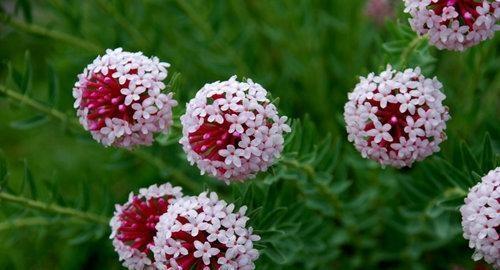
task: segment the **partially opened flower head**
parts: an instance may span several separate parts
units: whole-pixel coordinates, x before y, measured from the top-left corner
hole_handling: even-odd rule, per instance
[[[196,163],[202,173],[207,172],[213,176],[226,181],[233,180],[242,180],[253,176],[260,171],[265,171],[282,152],[284,143],[283,134],[291,131],[287,123],[287,117],[278,115],[277,109],[267,98],[267,91],[260,85],[249,79],[245,82],[239,82],[234,75],[227,81],[206,84],[187,105],[186,112],[181,118],[183,129],[183,136],[180,141],[191,164]]]
[[[421,160],[435,152],[439,151],[439,145],[446,137],[445,132],[446,122],[449,118],[448,110],[442,103],[446,96],[440,91],[442,85],[436,78],[430,79],[424,77],[419,68],[413,69],[407,69],[403,72],[398,72],[389,67],[379,75],[371,73],[366,77],[361,77],[353,92],[348,95],[349,100],[346,104],[344,114],[349,141],[353,142],[357,150],[361,152],[362,156],[372,159],[383,165],[389,165],[399,168],[412,165],[416,161]]]
[[[413,29],[420,35],[429,34],[430,43],[441,49],[456,50],[461,51],[493,37],[495,32],[500,29],[497,23],[500,16],[500,1],[480,0],[405,0],[406,12],[411,15],[410,23]]]
[[[469,240],[469,246],[475,250],[473,257],[475,261],[482,259],[489,263],[496,269],[500,269],[500,177],[500,167],[491,171],[481,179],[481,182],[471,188],[463,206],[459,209],[462,215],[462,220],[463,234],[464,238]]]
[[[246,226],[249,219],[245,214],[247,207],[243,207],[236,211],[234,204],[228,204],[223,200],[219,200],[216,193],[203,193],[198,196],[186,197],[176,201],[162,217],[156,227],[158,232],[154,240],[154,247],[152,248],[158,269],[167,269],[178,270],[191,269],[210,270],[214,269],[237,270],[248,270],[255,269],[254,262],[259,256],[258,252],[253,246],[254,242],[260,240],[260,237],[254,234],[252,228]]]
[[[140,189],[138,195],[131,193],[128,201],[122,205],[116,205],[116,210],[113,217],[110,222],[112,232],[110,237],[117,253],[124,266],[130,269],[134,269],[138,270],[145,269],[154,269],[154,262],[153,255],[150,249],[153,244],[153,238],[156,234],[156,227],[161,215],[167,211],[174,200],[179,199],[182,195],[180,187],[174,187],[168,183],[159,186],[153,185],[148,188]]]
[[[167,132],[172,124],[172,109],[177,103],[172,97],[172,93],[162,93],[166,86],[162,81],[167,77],[167,68],[171,65],[162,62],[156,57],[148,58],[140,52],[133,53],[124,51],[120,48],[114,50],[106,49],[106,54],[98,57],[84,69],[83,73],[78,75],[78,79],[73,89],[73,95],[76,99],[74,106],[77,110],[77,115],[84,128],[90,131],[94,139],[106,146],[129,147],[136,145],[150,145],[153,141],[153,135],[158,132]]]

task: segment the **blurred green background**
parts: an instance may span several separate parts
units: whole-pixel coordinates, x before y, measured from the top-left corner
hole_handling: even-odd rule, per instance
[[[123,203],[130,192],[152,184],[168,181],[183,186],[186,194],[195,194],[207,188],[218,191],[225,199],[250,206],[253,226],[263,235],[257,269],[471,269],[482,266],[471,261],[472,251],[462,237],[458,207],[467,189],[483,174],[497,164],[500,144],[500,61],[498,36],[463,53],[439,51],[429,46],[409,29],[401,1],[391,1],[392,10],[370,17],[364,0],[337,1],[323,0],[266,1],[262,0],[193,1],[133,0],[116,1],[94,0],[0,0],[0,87],[19,94],[17,99],[0,91],[0,147],[3,151],[8,170],[1,192],[111,217],[114,203]],[[280,112],[294,119],[294,134],[290,135],[283,159],[271,170],[244,184],[227,186],[200,174],[197,168],[189,166],[177,141],[180,135],[178,125],[169,136],[159,136],[154,146],[133,152],[101,147],[74,123],[72,88],[78,73],[106,48],[117,47],[156,56],[172,65],[168,79],[180,105],[175,110],[175,115],[181,115],[185,104],[205,83],[229,78],[233,74],[260,82],[278,100]],[[399,68],[421,66],[427,76],[436,76],[443,84],[452,119],[448,122],[447,137],[439,154],[405,170],[384,169],[360,156],[346,138],[342,114],[347,95],[358,81],[358,76],[383,69],[388,62]],[[0,200],[0,269],[121,269],[108,237],[109,230],[107,226]]]

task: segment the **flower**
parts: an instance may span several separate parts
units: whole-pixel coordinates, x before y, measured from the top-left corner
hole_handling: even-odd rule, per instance
[[[372,21],[377,25],[380,26],[388,19],[394,17],[394,5],[393,0],[368,0],[364,8],[364,14]]]
[[[229,183],[230,180],[241,180],[252,177],[260,171],[265,171],[280,155],[283,149],[283,133],[290,132],[290,128],[286,123],[288,118],[284,116],[280,117],[275,106],[266,98],[267,92],[263,87],[249,79],[245,82],[239,82],[234,75],[227,81],[206,84],[187,105],[186,112],[181,118],[183,129],[183,136],[180,140],[188,159],[192,164],[196,163],[202,174],[206,172]]]
[[[480,182],[470,189],[468,195],[464,201],[465,203],[460,209],[462,220],[463,234],[464,238],[469,240],[469,247],[475,249],[474,255],[471,257],[476,261],[482,258],[487,262],[493,265],[494,269],[500,269],[500,201],[500,167],[497,167],[482,178]]]
[[[179,199],[182,195],[180,187],[173,187],[171,184],[167,183],[159,186],[153,185],[147,188],[140,189],[137,195],[130,193],[128,201],[122,205],[115,205],[116,209],[113,217],[110,222],[112,232],[110,236],[114,247],[125,267],[138,270],[145,269],[152,269],[154,260],[150,249],[153,243],[153,238],[156,234],[156,225],[159,220],[161,215],[167,211],[174,200]]]
[[[140,52],[132,53],[118,48],[114,50],[108,49],[104,56],[99,56],[78,75],[78,80],[73,88],[74,104],[80,122],[86,130],[90,131],[94,139],[106,146],[112,146],[129,148],[135,145],[152,145],[154,132],[167,132],[172,124],[172,108],[178,104],[172,97],[172,93],[160,93],[166,87],[162,81],[167,77],[167,68],[171,65],[159,61],[157,57],[148,58]]]
[[[405,0],[405,12],[410,14],[411,18],[409,20],[411,27],[420,35],[428,34],[430,42],[438,48],[451,50],[462,51],[494,36],[494,32],[500,29],[497,23],[500,16],[500,1],[497,0],[493,2],[486,0],[476,1],[478,0]]]
[[[349,100],[344,107],[344,117],[349,141],[354,143],[357,150],[361,152],[362,156],[370,158],[384,165],[389,165],[399,168],[412,165],[416,160],[421,160],[435,152],[439,151],[439,144],[447,138],[444,132],[446,128],[446,122],[449,118],[448,109],[441,104],[446,97],[440,90],[442,85],[436,78],[428,79],[421,75],[420,68],[412,69],[407,69],[403,72],[397,72],[389,65],[386,70],[377,76],[372,72],[366,77],[361,77],[353,92],[348,94]]]
[[[228,204],[223,200],[219,200],[217,194],[203,192],[199,196],[185,197],[178,200],[170,206],[167,212],[161,216],[156,228],[158,232],[154,239],[154,245],[151,249],[154,254],[157,269],[199,269],[208,270],[212,269],[241,270],[247,270],[256,269],[253,263],[259,256],[258,251],[253,248],[253,243],[260,240],[259,236],[254,234],[251,227],[247,228],[246,224],[249,219],[245,214],[247,208],[243,206],[236,213],[234,204]]]

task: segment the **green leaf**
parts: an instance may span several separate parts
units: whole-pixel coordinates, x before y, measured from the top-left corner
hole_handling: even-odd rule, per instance
[[[18,0],[16,3],[16,12],[20,9],[21,9],[24,17],[27,22],[31,23],[32,21],[32,9],[31,4],[29,0]]]
[[[51,65],[49,65],[48,68],[48,101],[49,105],[54,106],[56,106],[58,102],[59,96],[59,84],[57,75]]]
[[[28,183],[28,184],[32,198],[35,199],[37,198],[37,191],[33,176],[28,164],[27,160],[24,160],[24,174],[23,185],[24,187],[24,183]]]
[[[490,170],[494,168],[495,166],[494,156],[494,152],[492,146],[490,135],[487,133],[485,136],[483,144],[483,148],[481,162],[482,173],[485,174]]]
[[[476,172],[480,172],[480,168],[479,164],[476,159],[473,155],[470,149],[466,143],[462,141],[461,146],[461,151],[463,164],[464,164],[469,173]]]
[[[284,254],[276,247],[274,243],[268,243],[267,247],[264,251],[264,252],[270,259],[278,264],[283,264],[285,261],[286,263],[286,258]]]
[[[20,86],[21,91],[24,95],[25,94],[29,93],[30,87],[31,89],[32,72],[31,55],[29,51],[26,51],[24,65],[25,63],[25,68]]]
[[[45,115],[36,115],[32,117],[29,117],[31,118],[16,121],[9,123],[12,128],[24,130],[34,128],[44,124],[47,122],[49,118]]]
[[[5,155],[1,149],[0,152],[0,187],[4,185],[6,181],[7,177],[7,172],[8,174],[7,168],[7,164]]]

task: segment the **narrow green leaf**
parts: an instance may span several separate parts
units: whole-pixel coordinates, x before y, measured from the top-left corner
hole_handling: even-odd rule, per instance
[[[57,75],[51,65],[49,65],[48,68],[48,104],[52,106],[56,106],[58,102],[59,96],[59,84]]]
[[[20,87],[22,93],[25,94],[29,93],[30,87],[31,89],[32,72],[31,55],[29,51],[26,51],[25,56],[25,62],[24,60],[25,67]]]
[[[264,252],[270,259],[278,264],[283,264],[286,260],[286,258],[284,254],[276,247],[274,243],[268,243],[267,247],[264,251]]]
[[[32,198],[35,199],[37,198],[37,191],[33,176],[28,164],[27,160],[24,160],[24,183],[28,183],[28,184]]]
[[[31,118],[16,121],[9,123],[12,128],[24,130],[34,128],[44,124],[48,121],[49,118],[45,115],[36,115],[32,117],[29,117]]]
[[[478,161],[476,160],[467,144],[463,142],[462,141],[460,149],[461,148],[462,159],[464,164],[469,172],[469,173],[476,172],[480,172],[480,167]]]
[[[481,162],[482,173],[485,174],[490,170],[494,168],[495,164],[494,157],[494,152],[492,146],[490,135],[487,133],[485,136],[483,144],[483,148]]]
[[[16,3],[16,13],[20,8],[22,12],[25,20],[29,23],[33,22],[32,21],[32,9],[31,4],[29,0],[18,0]]]
[[[0,151],[0,187],[4,186],[7,179],[7,172],[8,174],[7,168],[7,164],[5,155],[1,149]]]

